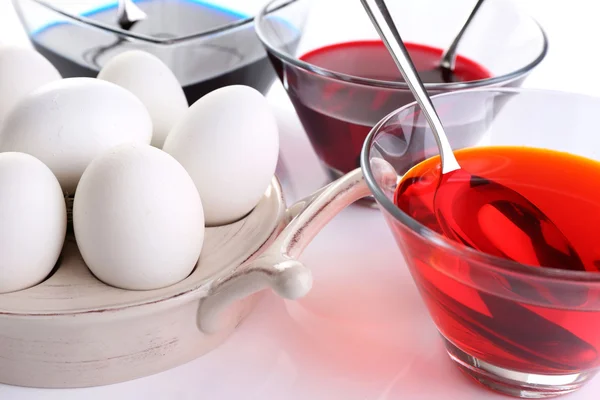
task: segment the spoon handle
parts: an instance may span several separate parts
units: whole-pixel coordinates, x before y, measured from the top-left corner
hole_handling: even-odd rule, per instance
[[[444,131],[441,121],[435,109],[413,64],[386,6],[383,0],[360,0],[383,41],[416,99],[418,104],[425,113],[426,118],[433,131],[440,153],[443,174],[460,169]]]
[[[446,50],[442,56],[440,66],[448,70],[454,70],[456,58],[456,53],[458,45],[466,31],[467,31],[471,23],[478,11],[481,6],[485,0],[478,0],[478,1],[470,14],[468,18],[455,38],[451,44]]]
[[[148,17],[132,0],[119,0],[118,3],[117,16],[118,14],[118,22],[123,29],[128,30],[136,23]]]

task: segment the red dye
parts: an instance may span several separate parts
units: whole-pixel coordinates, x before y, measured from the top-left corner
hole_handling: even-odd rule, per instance
[[[446,187],[444,198],[434,200],[448,180],[440,182],[439,157],[429,159],[412,168],[403,178],[396,191],[394,201],[399,208],[425,226],[454,240],[449,230],[467,226],[472,235],[480,235],[462,243],[471,248],[483,243],[488,253],[535,267],[595,272],[600,270],[600,197],[600,163],[580,157],[550,150],[515,147],[484,147],[455,151],[456,156],[463,170],[487,180],[501,184],[519,193],[536,206],[541,213],[528,213],[505,199],[487,197],[485,186],[473,181],[454,182],[451,194]],[[516,274],[508,268],[499,268],[463,258],[458,254],[424,244],[391,219],[396,238],[405,251],[411,271],[435,321],[443,335],[462,350],[491,364],[520,371],[551,374],[575,372],[600,367],[600,297],[597,285],[590,283],[567,284],[558,279],[538,280],[527,274]],[[453,195],[453,212],[440,215],[438,202],[447,200]]]

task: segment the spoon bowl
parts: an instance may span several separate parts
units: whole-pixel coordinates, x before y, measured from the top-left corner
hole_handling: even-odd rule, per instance
[[[538,207],[516,191],[510,189],[498,183],[466,172],[463,168],[443,175],[435,193],[434,200],[435,214],[444,234],[457,241],[487,254],[533,265],[578,271],[586,271],[585,267],[576,250],[564,234]],[[516,253],[510,249],[512,242],[496,237],[491,238],[486,232],[492,231],[499,225],[512,224],[530,240],[530,245],[524,244],[520,252]],[[496,212],[491,219],[481,211],[490,206]],[[498,214],[506,221],[498,220]]]

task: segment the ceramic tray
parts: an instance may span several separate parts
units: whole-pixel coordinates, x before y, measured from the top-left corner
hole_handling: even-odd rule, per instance
[[[68,235],[57,269],[47,280],[31,289],[0,295],[0,382],[22,386],[67,388],[108,384],[153,374],[189,361],[213,349],[222,343],[249,312],[257,296],[251,296],[235,304],[229,312],[230,319],[216,332],[205,334],[198,328],[197,317],[199,304],[218,280],[230,278],[244,262],[252,259],[277,236],[285,224],[286,210],[279,183],[274,179],[260,203],[246,218],[233,224],[215,228],[207,228],[204,247],[198,265],[188,278],[168,288],[149,291],[127,291],[105,285],[92,275],[82,260],[73,237]]]

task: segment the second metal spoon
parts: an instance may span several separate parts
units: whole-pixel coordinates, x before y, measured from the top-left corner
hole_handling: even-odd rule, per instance
[[[461,29],[455,38],[450,45],[443,54],[440,62],[439,67],[443,72],[447,76],[451,76],[452,72],[455,67],[456,58],[458,46],[461,40],[465,33],[468,29],[475,16],[484,2],[486,0],[478,0],[472,11]]]

